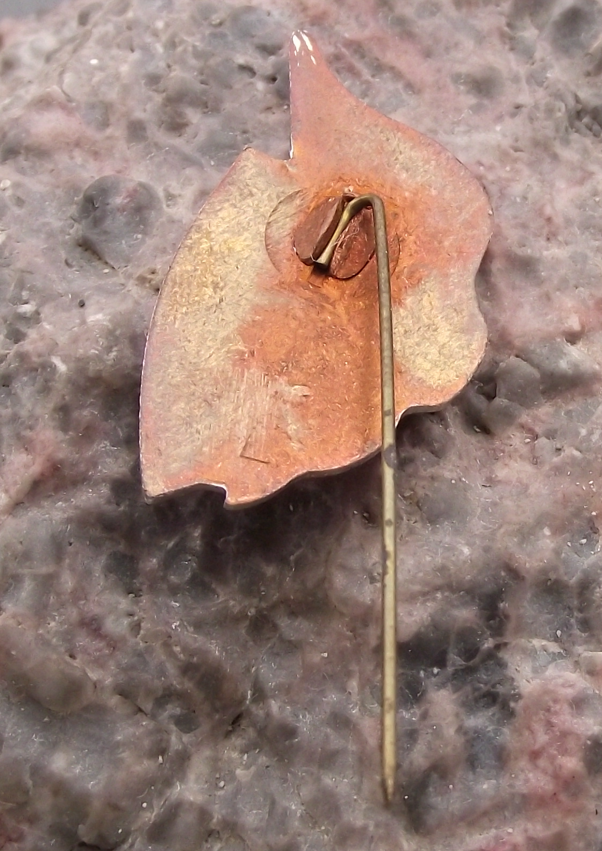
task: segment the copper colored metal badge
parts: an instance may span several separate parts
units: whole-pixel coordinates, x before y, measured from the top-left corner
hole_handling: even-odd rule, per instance
[[[486,341],[485,326],[476,304],[474,277],[491,233],[491,210],[482,188],[464,167],[437,143],[363,105],[336,80],[307,36],[297,32],[291,43],[292,153],[286,163],[249,149],[243,152],[209,199],[180,247],[159,296],[147,343],[141,393],[141,454],[143,486],[150,497],[199,484],[223,489],[228,506],[241,506],[265,498],[298,476],[348,467],[382,448],[383,539],[383,784],[387,800],[393,796],[396,770],[396,553],[395,424],[406,410],[441,406],[464,386],[481,358]]]
[[[376,452],[380,445],[379,331],[376,266],[369,228],[358,223],[362,245],[351,239],[347,257],[334,258],[344,273],[323,275],[304,263],[303,233],[314,212],[328,220],[328,200],[374,192],[384,200],[387,215],[393,310],[397,418],[411,408],[441,406],[464,386],[482,356],[486,330],[475,299],[474,277],[490,235],[491,220],[488,201],[479,183],[453,156],[434,141],[362,104],[332,75],[314,44],[301,32],[292,37],[291,52],[292,157],[284,163],[251,149],[245,150],[210,197],[183,242],[164,283],[148,337],[141,392],[141,456],[143,483],[149,497],[200,484],[224,489],[228,506],[236,506],[262,499],[302,474],[345,468]]]

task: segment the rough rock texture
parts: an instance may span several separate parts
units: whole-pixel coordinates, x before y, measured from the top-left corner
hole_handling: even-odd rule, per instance
[[[600,851],[602,836],[602,554],[600,550],[602,300],[600,281],[602,170],[602,7],[593,0],[340,0],[257,0],[255,7],[185,0],[101,0],[65,3],[42,22],[2,22],[0,64],[0,454],[0,848],[36,851],[100,848],[133,851],[356,851],[429,848],[468,851]],[[378,463],[342,475],[298,484],[258,508],[226,514],[218,495],[190,493],[147,506],[141,494],[137,457],[137,398],[144,337],[157,290],[176,247],[205,197],[245,144],[284,158],[288,149],[286,42],[297,26],[308,27],[345,83],[369,104],[439,139],[484,181],[496,213],[496,231],[476,284],[491,336],[488,354],[474,381],[445,412],[410,416],[399,429],[400,597],[399,796],[390,812],[382,806],[379,784],[379,594]]]
[[[0,17],[10,16],[21,17],[35,13],[39,13],[52,8],[57,5],[60,0],[3,0],[0,10]]]

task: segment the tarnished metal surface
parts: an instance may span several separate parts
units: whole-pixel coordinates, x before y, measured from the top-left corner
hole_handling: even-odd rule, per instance
[[[333,236],[345,205],[345,198],[341,196],[337,198],[327,198],[323,200],[308,213],[293,234],[293,242],[296,253],[305,265],[313,265],[327,245]]]
[[[448,152],[433,141],[363,105],[339,83],[305,33],[294,34],[291,46],[292,159],[281,163],[253,150],[244,151],[208,200],[180,248],[161,291],[148,338],[141,393],[141,452],[143,484],[150,497],[201,483],[224,489],[229,506],[258,501],[302,474],[332,470],[354,464],[377,450],[380,442],[379,344],[376,266],[365,225],[359,239],[338,262],[356,263],[360,271],[345,280],[321,274],[301,261],[293,243],[310,214],[328,198],[376,192],[385,202],[391,259],[394,332],[396,348],[396,408],[398,417],[412,407],[439,407],[463,387],[480,360],[487,336],[474,294],[474,276],[490,236],[491,220],[488,201],[477,180]]]

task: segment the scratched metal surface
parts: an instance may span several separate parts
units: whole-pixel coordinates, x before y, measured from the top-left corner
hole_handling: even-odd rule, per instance
[[[245,151],[210,198],[177,253],[158,300],[148,340],[141,391],[141,461],[144,486],[150,497],[201,484],[224,488],[228,505],[236,506],[266,498],[300,475],[350,467],[374,453],[380,443],[380,378],[376,264],[374,259],[350,282],[318,277],[298,259],[291,243],[300,220],[324,198],[334,194],[376,192],[385,199],[392,255],[391,283],[396,363],[396,420],[410,408],[432,409],[450,400],[467,383],[483,355],[486,342],[485,326],[476,302],[474,278],[491,233],[491,209],[481,185],[449,152],[402,124],[396,124],[361,103],[342,87],[306,34],[292,36],[290,58],[294,157],[287,162],[272,160],[253,150]],[[266,243],[275,212],[282,232],[267,250]],[[355,121],[356,130],[348,140],[348,127]]]

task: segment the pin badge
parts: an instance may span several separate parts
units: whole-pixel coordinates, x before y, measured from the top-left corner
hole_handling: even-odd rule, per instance
[[[438,143],[362,104],[336,79],[308,35],[299,31],[292,36],[290,51],[292,144],[290,160],[283,162],[251,149],[243,151],[205,204],[180,247],[161,289],[148,335],[141,387],[140,444],[143,487],[150,498],[201,484],[224,491],[226,506],[245,506],[266,498],[297,477],[342,469],[382,452],[383,606],[382,772],[385,798],[392,800],[396,770],[396,627],[395,426],[404,412],[440,407],[464,387],[482,357],[487,335],[474,290],[475,275],[491,234],[491,209],[482,187],[469,171]]]

